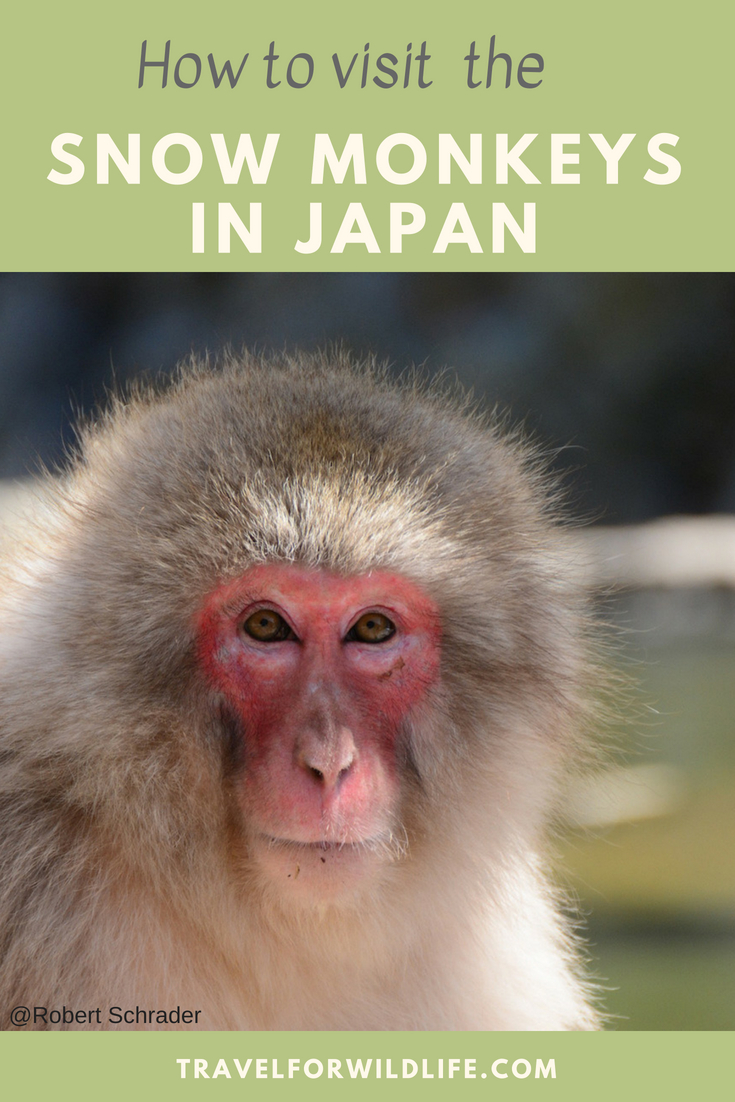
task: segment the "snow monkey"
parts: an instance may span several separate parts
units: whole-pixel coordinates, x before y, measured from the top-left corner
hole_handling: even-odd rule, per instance
[[[458,394],[411,377],[395,382],[383,369],[337,354],[226,357],[218,364],[191,363],[165,384],[140,385],[80,430],[80,448],[62,477],[50,478],[35,532],[9,555],[3,583],[0,672],[0,1009],[3,1028],[273,1030],[569,1030],[597,1028],[568,922],[547,875],[547,836],[563,780],[581,751],[589,681],[585,613],[547,485],[532,448]],[[14,1007],[28,1007],[31,1021],[10,1018]]]

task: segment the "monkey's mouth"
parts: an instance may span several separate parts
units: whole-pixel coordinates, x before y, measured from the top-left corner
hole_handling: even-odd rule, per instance
[[[312,841],[305,841],[263,833],[256,836],[253,853],[263,868],[279,877],[283,876],[290,881],[316,875],[320,883],[324,883],[324,877],[335,878],[335,888],[341,882],[343,887],[355,886],[357,877],[361,879],[379,868],[392,865],[404,858],[409,850],[407,837],[398,837],[394,831],[388,830],[364,838],[356,837],[349,839],[322,838]]]
[[[322,839],[306,841],[262,833],[254,837],[250,855],[264,874],[293,900],[305,905],[347,904],[360,898],[369,890],[381,868],[392,865],[398,858],[397,848],[388,840],[378,836],[356,840]]]
[[[260,835],[262,840],[266,842],[269,848],[286,848],[306,853],[310,852],[334,854],[343,852],[347,853],[374,849],[377,846],[385,844],[385,840],[379,837],[363,839],[357,841],[337,840],[320,840],[309,842],[267,835]]]

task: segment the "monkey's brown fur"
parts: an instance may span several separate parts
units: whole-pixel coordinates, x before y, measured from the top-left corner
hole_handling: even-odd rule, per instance
[[[200,1008],[203,1029],[595,1029],[568,933],[545,875],[545,836],[561,778],[577,753],[587,678],[582,610],[537,463],[519,440],[454,400],[411,381],[397,386],[371,365],[357,367],[339,355],[230,359],[215,368],[191,364],[172,384],[118,401],[83,433],[79,456],[63,480],[49,480],[49,502],[30,546],[17,549],[4,586],[1,644],[0,1012],[4,1029],[14,1005],[102,1009],[101,1029],[109,1007]],[[296,562],[348,575],[384,568],[413,580],[440,605],[442,620],[441,683],[414,724],[400,807],[403,835],[375,890],[337,905],[294,905],[253,872],[232,785],[231,735],[217,697],[203,681],[195,656],[194,614],[213,587],[259,562]]]

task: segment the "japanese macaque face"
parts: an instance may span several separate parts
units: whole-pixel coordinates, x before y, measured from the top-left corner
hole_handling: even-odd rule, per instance
[[[375,865],[399,852],[402,844],[400,771],[408,750],[407,721],[439,679],[441,627],[437,605],[407,578],[381,573],[345,577],[292,564],[256,565],[239,579],[218,588],[207,601],[198,626],[200,660],[208,680],[221,694],[238,730],[234,751],[240,761],[234,788],[247,830],[252,860],[286,890],[318,899],[335,899],[368,880]]]

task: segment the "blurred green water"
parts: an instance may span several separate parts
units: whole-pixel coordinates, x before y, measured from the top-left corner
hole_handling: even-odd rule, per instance
[[[735,938],[710,940],[706,933],[693,934],[689,939],[641,937],[631,931],[627,936],[599,939],[594,950],[600,974],[611,977],[603,1000],[610,1017],[608,1030],[726,1030],[735,1028]]]
[[[666,642],[650,639],[635,665],[635,677],[641,686],[641,698],[655,706],[658,716],[632,725],[626,733],[628,766],[661,764],[676,781],[675,792],[664,814],[597,828],[569,837],[563,856],[588,921],[594,969],[608,990],[603,1001],[612,1017],[610,1028],[625,1030],[735,1030],[735,645],[729,640],[700,639],[683,642],[679,639]]]

